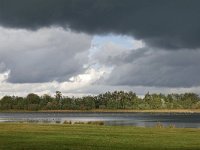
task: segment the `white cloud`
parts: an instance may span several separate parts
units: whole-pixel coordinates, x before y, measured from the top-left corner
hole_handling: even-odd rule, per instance
[[[39,94],[39,95],[46,94],[46,93],[51,94],[56,93],[54,92],[58,90],[60,91],[66,95],[70,96],[74,95],[75,96],[89,94],[89,92],[86,93],[81,90],[91,85],[102,77],[107,71],[106,69],[102,68],[101,68],[97,70],[91,68],[87,70],[82,74],[77,75],[70,78],[70,81],[60,82],[52,81],[54,82],[38,83],[23,83],[25,84],[19,83],[10,83],[6,82],[6,81],[9,76],[9,72],[7,72],[0,74],[0,97],[4,96],[5,95],[13,95],[24,96],[29,93],[33,92]]]
[[[146,45],[142,40],[138,40],[132,39],[131,38],[130,43],[132,43],[133,47],[132,46],[133,51],[135,48],[135,50],[145,47]]]

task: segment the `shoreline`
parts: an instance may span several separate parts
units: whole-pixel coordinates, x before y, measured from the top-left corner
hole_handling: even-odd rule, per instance
[[[69,113],[75,113],[77,112],[82,113],[80,112],[86,113],[84,112],[93,113],[132,113],[130,112],[135,113],[200,113],[200,109],[166,109],[150,110],[127,110],[119,109],[115,110],[109,109],[94,109],[92,110],[40,110],[36,111],[22,110],[1,110],[0,113],[10,113],[8,112],[13,113],[22,112],[26,113],[31,112],[46,112],[53,113],[57,113],[61,112],[60,113],[64,112]]]

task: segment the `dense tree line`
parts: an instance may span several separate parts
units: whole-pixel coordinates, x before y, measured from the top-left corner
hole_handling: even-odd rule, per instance
[[[131,92],[118,91],[112,92],[107,92],[103,94],[100,94],[96,96],[72,97],[68,97],[62,96],[61,92],[57,91],[54,97],[46,94],[42,96],[38,96],[37,94],[31,93],[25,97],[11,96],[4,96],[0,101],[0,110],[80,110],[103,109],[133,109],[137,110],[142,109],[200,109],[200,98],[197,94],[193,93],[177,94],[170,94],[166,95],[162,94],[151,94],[147,93],[143,98],[139,98],[135,93]]]

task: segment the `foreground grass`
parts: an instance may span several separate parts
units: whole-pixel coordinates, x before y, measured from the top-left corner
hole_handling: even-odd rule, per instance
[[[42,124],[6,123],[0,123],[0,149],[6,149],[10,150],[15,149],[29,149],[27,150],[35,149],[39,150],[52,149],[52,150],[56,149],[60,150],[65,149],[73,149],[77,150],[92,149],[96,150],[101,149],[105,150],[107,149],[111,149],[115,150],[120,149],[144,149],[148,150],[167,149],[177,149],[184,150],[188,149],[195,150],[200,149],[200,129],[186,129],[154,128],[123,127],[98,126],[96,125],[56,125]]]

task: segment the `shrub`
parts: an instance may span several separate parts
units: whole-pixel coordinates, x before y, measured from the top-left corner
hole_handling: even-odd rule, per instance
[[[90,121],[88,122],[87,123],[87,124],[98,125],[104,125],[104,122],[102,121]]]
[[[72,124],[72,122],[70,121],[65,120],[63,123],[64,124]]]

